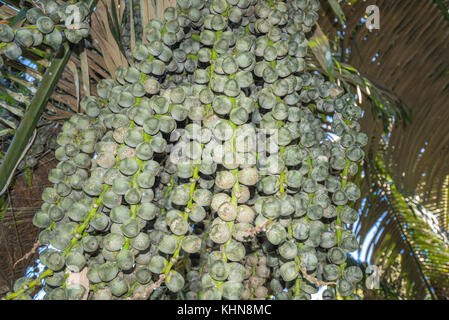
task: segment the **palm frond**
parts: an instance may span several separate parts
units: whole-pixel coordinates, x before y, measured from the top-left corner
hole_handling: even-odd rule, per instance
[[[444,101],[448,98],[448,80],[441,71],[448,65],[447,53],[444,49],[448,39],[447,9],[435,4],[443,1],[430,1],[423,3],[419,12],[409,10],[414,1],[389,2],[380,0],[375,3],[381,8],[382,30],[371,32],[364,26],[363,19],[367,3],[360,1],[340,4],[347,19],[343,30],[334,19],[322,19],[321,25],[334,51],[336,73],[340,81],[351,86],[365,111],[365,118],[361,124],[363,129],[371,138],[363,173],[365,181],[362,192],[364,196],[358,203],[361,214],[356,230],[371,262],[381,267],[383,279],[403,298],[447,298],[447,277],[449,256],[447,255],[448,195],[449,174],[447,145],[449,141],[445,130],[448,116]],[[446,20],[440,18],[443,11]]]
[[[20,122],[20,124],[15,133],[14,138],[8,148],[8,150],[0,166],[0,172],[3,172],[0,176],[0,194],[3,194],[8,187],[15,170],[22,159],[30,144],[30,140],[38,122],[47,105],[48,100],[52,94],[67,64],[72,53],[72,49],[68,42],[64,42],[59,50],[55,55],[46,72],[38,89],[31,102],[29,98],[24,95],[13,91],[7,88],[3,88],[9,98],[25,105],[26,112]],[[91,0],[88,4],[91,11],[95,7],[97,0]],[[18,16],[22,15],[19,11]],[[76,96],[79,98],[79,94]]]
[[[109,3],[105,0],[99,0],[97,7],[91,18],[92,29],[91,34],[93,40],[91,44],[96,51],[100,52],[106,66],[108,73],[113,77],[115,77],[115,69],[119,66],[128,66],[128,62],[125,55],[125,51],[121,49],[121,41],[120,43],[117,33],[114,37],[114,32],[119,32],[119,26],[114,25],[111,19],[110,22],[111,13],[109,13]],[[120,8],[125,8],[125,0],[120,0]],[[122,24],[122,20],[117,18],[117,23]],[[117,16],[122,17],[122,12]]]
[[[382,266],[384,278],[393,277],[404,282],[399,289],[406,298],[444,298],[448,296],[449,280],[447,276],[449,269],[449,238],[446,230],[439,227],[434,215],[423,207],[417,200],[403,195],[398,189],[393,179],[386,170],[382,154],[380,152],[377,157],[371,161],[371,177],[375,184],[370,186],[370,191],[373,195],[371,200],[362,211],[361,225],[358,234],[362,243],[366,240],[374,221],[369,221],[377,218],[379,225],[374,236],[367,244],[373,248],[372,255],[372,263]],[[386,213],[380,218],[374,215],[367,217],[381,208]],[[391,269],[400,261],[400,270]]]

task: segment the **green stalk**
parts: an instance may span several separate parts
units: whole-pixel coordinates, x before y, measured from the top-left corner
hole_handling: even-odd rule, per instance
[[[295,295],[298,296],[299,296],[301,287],[301,278],[298,277],[296,280],[295,285]]]
[[[196,187],[196,184],[199,179],[199,169],[197,164],[195,164],[192,182],[191,182],[189,190],[189,200],[184,212],[184,218],[187,222],[188,218],[188,214],[191,211],[188,211],[192,208],[193,202],[193,198]],[[172,266],[173,268],[174,262],[172,261],[176,261],[179,256],[181,248],[182,240],[186,236],[182,235],[178,237],[178,244],[177,248],[165,270],[164,274],[165,274],[167,281],[169,281],[169,279],[168,275],[171,270]]]
[[[337,236],[337,244],[340,249],[341,246],[341,240],[342,234],[343,224],[341,220],[341,212],[343,208],[343,206],[338,206],[337,211],[337,224],[339,228],[336,230]],[[341,190],[344,190],[348,181],[348,174],[349,170],[350,162],[347,158],[346,160],[346,166],[342,174],[341,173],[342,181]],[[347,263],[345,263],[340,266],[341,272],[341,274],[343,277],[346,264]]]
[[[236,180],[236,181],[233,187],[232,194],[231,202],[236,208],[238,205],[238,199],[236,195],[236,193],[240,193],[240,187],[237,174],[238,173],[238,169],[236,169],[231,172],[233,173]],[[224,244],[223,257],[223,261],[226,262],[228,260],[225,252],[226,248],[232,240],[232,235],[229,240]],[[234,221],[231,221],[227,223],[227,224],[232,233],[234,226]],[[221,281],[220,284],[222,283]]]
[[[12,293],[5,298],[8,300],[10,300],[22,294],[28,289],[40,284],[42,279],[53,274],[53,270],[49,270],[49,269],[45,271],[38,277],[38,278],[30,282],[26,287],[27,288],[23,288],[17,292]]]
[[[285,169],[281,172],[280,177],[280,191],[283,195],[285,192],[285,187],[284,189],[285,181]],[[280,146],[280,157],[283,158],[284,158],[285,147],[284,146]]]
[[[337,225],[341,228],[337,229],[337,239],[338,247],[340,247],[341,237],[341,230],[343,227],[340,215],[343,208],[343,206],[338,206],[337,211]],[[341,190],[345,190],[344,189],[348,181],[348,172],[350,164],[350,160],[346,160],[346,166],[342,174],[341,173],[342,181]]]
[[[104,195],[109,188],[109,186],[105,185],[103,190],[101,194],[99,196],[94,204],[93,204],[88,216],[87,217],[83,222],[76,230],[75,236],[76,235],[82,235],[90,222],[93,220],[96,214],[98,209],[100,208],[102,204],[102,200]],[[72,239],[71,243],[68,248],[64,250],[63,255],[67,255],[76,244],[82,237],[76,237],[76,236]]]

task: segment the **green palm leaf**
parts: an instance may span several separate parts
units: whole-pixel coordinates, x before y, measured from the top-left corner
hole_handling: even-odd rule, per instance
[[[42,114],[47,106],[48,99],[52,94],[56,85],[59,80],[72,53],[72,49],[68,43],[64,42],[60,50],[55,55],[43,78],[40,86],[27,110],[23,117],[5,156],[0,167],[0,172],[3,172],[0,176],[0,192],[2,193],[6,190],[13,174],[25,152],[30,139]],[[92,11],[98,0],[90,0],[89,5],[90,10]]]

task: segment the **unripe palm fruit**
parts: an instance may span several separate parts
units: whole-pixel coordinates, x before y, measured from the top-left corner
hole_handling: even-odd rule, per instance
[[[13,41],[15,36],[14,31],[9,25],[5,24],[1,24],[0,27],[0,41],[3,42],[8,43]]]

